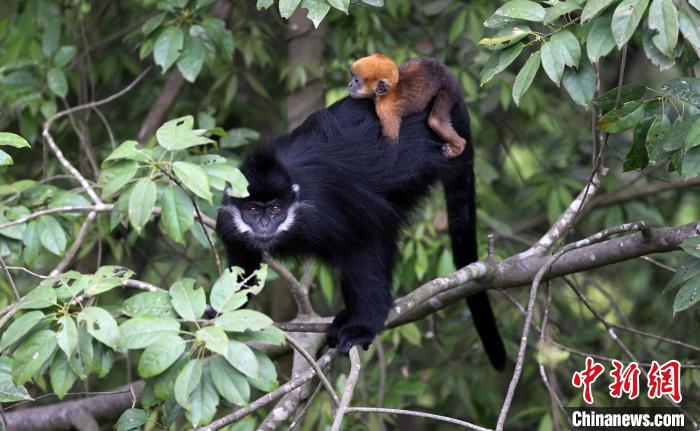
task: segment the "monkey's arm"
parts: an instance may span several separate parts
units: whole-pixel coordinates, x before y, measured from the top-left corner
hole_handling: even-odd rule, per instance
[[[228,266],[236,266],[241,268],[245,271],[243,277],[248,277],[253,272],[259,268],[262,261],[262,253],[258,250],[248,247],[246,243],[242,241],[228,240],[224,242],[225,249],[228,259]]]
[[[398,141],[401,119],[400,113],[394,103],[390,100],[377,100],[376,111],[382,126],[382,134],[390,139],[394,142]]]
[[[392,299],[389,290],[390,286],[394,249],[393,242],[369,244],[347,256],[343,259],[340,267],[341,277],[341,286],[345,307],[335,318],[327,335],[327,341],[330,347],[337,347],[339,353],[347,354],[351,347],[355,345],[368,346],[376,335],[384,329],[385,320],[392,303]]]

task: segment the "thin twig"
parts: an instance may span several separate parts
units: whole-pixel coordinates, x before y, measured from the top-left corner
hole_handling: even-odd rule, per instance
[[[89,229],[96,217],[97,212],[93,211],[87,214],[87,216],[76,237],[74,242],[61,261],[50,273],[49,276],[54,276],[63,272],[71,262],[79,250],[87,235]]]
[[[355,386],[359,377],[361,368],[361,362],[357,346],[353,346],[349,351],[350,363],[350,370],[343,393],[340,403],[336,412],[332,426],[330,431],[339,431],[345,414],[348,408],[354,392]]]
[[[336,407],[340,404],[340,400],[334,390],[332,385],[314,359],[304,348],[301,344],[296,341],[291,335],[283,331],[284,336],[288,343],[299,353],[303,356],[314,371],[325,388],[334,404]]]
[[[470,429],[481,431],[492,431],[491,429],[482,427],[450,417],[415,411],[385,408],[365,407],[349,407],[346,411],[346,413],[374,413],[383,414],[402,415],[419,417],[441,421],[461,426]]]
[[[10,285],[16,300],[19,301],[21,297],[20,296],[16,286],[7,266],[2,256],[0,254],[0,263],[2,267],[4,273]]]
[[[600,241],[612,235],[625,232],[645,230],[647,225],[643,222],[637,222],[624,224],[604,230],[579,241],[566,245],[556,252],[540,269],[536,274],[533,280],[531,289],[518,353],[514,372],[497,422],[496,431],[503,431],[507,415],[510,408],[519,379],[522,372],[530,327],[532,323],[535,302],[539,285],[542,280],[549,271],[554,263],[563,255],[572,250],[587,246]]]

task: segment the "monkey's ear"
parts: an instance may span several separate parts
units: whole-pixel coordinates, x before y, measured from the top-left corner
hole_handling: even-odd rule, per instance
[[[378,81],[376,85],[375,90],[376,95],[381,96],[385,95],[389,92],[390,88],[390,85],[387,79],[382,79]]]

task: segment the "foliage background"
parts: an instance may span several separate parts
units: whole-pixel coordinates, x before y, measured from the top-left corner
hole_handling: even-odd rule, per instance
[[[41,137],[42,125],[58,111],[117,93],[150,66],[144,78],[127,95],[105,105],[63,117],[52,125],[52,135],[66,156],[110,204],[127,193],[122,189],[104,193],[116,163],[126,170],[139,165],[137,178],[149,178],[161,206],[163,191],[177,188],[170,160],[205,165],[202,157],[216,153],[226,158],[219,173],[208,173],[215,197],[177,176],[207,216],[214,217],[224,178],[241,183],[233,167],[249,149],[293,127],[310,112],[345,96],[351,60],[378,50],[400,61],[416,55],[434,56],[447,64],[459,78],[472,119],[478,184],[480,256],[487,256],[487,234],[496,233],[495,258],[504,258],[527,248],[556,220],[590,178],[593,154],[591,118],[598,111],[590,99],[616,87],[622,54],[613,41],[607,52],[590,53],[591,25],[580,25],[581,2],[571,2],[572,13],[526,37],[532,43],[490,80],[501,54],[488,42],[478,42],[498,32],[483,25],[499,5],[488,1],[429,1],[388,0],[378,7],[370,2],[349,5],[349,15],[342,12],[347,2],[304,1],[320,28],[295,33],[308,10],[299,10],[288,23],[279,15],[291,15],[298,3],[285,1],[260,11],[252,1],[170,0],[166,1],[10,0],[0,4],[0,130],[24,136],[32,148],[4,148],[15,164],[0,168],[0,224],[47,207],[90,204],[90,200],[48,150]],[[487,363],[465,306],[454,306],[425,319],[384,332],[381,362],[375,345],[365,356],[365,369],[354,397],[357,404],[424,410],[493,427],[510,375],[494,372]],[[70,267],[89,275],[105,264],[132,269],[138,280],[165,288],[186,278],[209,291],[219,275],[202,227],[188,219],[191,228],[174,228],[126,211],[117,227],[109,213],[98,213]],[[580,392],[569,385],[572,371],[582,368],[583,358],[574,352],[594,352],[611,358],[623,357],[617,345],[561,279],[547,286],[552,299],[548,342],[533,341],[509,421],[509,429],[559,429],[564,426],[540,377],[536,362],[546,364],[549,378],[566,405],[580,405]],[[669,154],[664,153],[654,167],[639,162],[623,173],[635,136],[630,126],[607,138],[603,162],[608,171],[602,183],[602,200],[575,225],[570,238],[577,238],[626,221],[643,220],[658,226],[680,225],[700,219],[700,199],[695,190],[697,170],[667,172]],[[637,259],[569,277],[608,321],[697,344],[698,307],[674,313],[674,294],[661,291],[687,254],[675,252],[654,257],[655,264]],[[396,297],[431,279],[454,272],[447,240],[444,206],[440,193],[434,193],[402,237],[400,262],[392,289]],[[34,240],[27,239],[29,226],[0,229],[0,254],[9,265],[48,275],[60,262],[84,223],[84,215],[65,213],[52,218]],[[513,99],[515,78],[532,53],[547,45],[539,38],[564,26],[584,45],[579,66],[562,73],[598,73],[600,89],[586,87],[576,104],[570,84],[556,85],[545,65],[516,105]],[[674,52],[654,56],[644,49],[644,30],[634,31],[627,45],[625,83],[645,86],[650,101],[670,79],[695,76],[698,41],[684,31]],[[109,363],[92,369],[95,373],[62,393],[107,391],[137,378],[140,354],[138,349],[110,352]],[[523,316],[513,302],[526,303],[525,290],[490,293],[510,358],[516,357]],[[294,304],[279,276],[271,272],[267,285],[249,306],[279,321],[294,317]],[[684,364],[698,364],[697,351],[626,334],[625,341],[640,361],[678,359]],[[310,270],[313,306],[322,316],[332,315],[341,304],[331,271],[314,266]],[[200,132],[176,131],[187,142],[162,159],[165,140],[154,139],[155,130],[167,120],[191,115]],[[173,403],[147,405],[147,429],[189,427]],[[110,311],[120,323],[127,317],[118,310],[136,291],[112,287],[89,302]],[[325,429],[332,419],[328,397],[321,393],[311,405],[300,429]],[[696,367],[683,369],[684,407],[699,415],[700,372]],[[105,161],[119,144],[137,139],[156,164],[129,153],[121,162]],[[404,430],[453,429],[426,420],[384,417],[386,426]],[[661,109],[673,123],[678,116],[697,116],[698,107],[667,96]],[[26,388],[34,398],[57,391],[41,368]],[[381,429],[377,415],[348,417],[344,429]],[[34,289],[40,280],[25,272],[12,270],[13,278],[22,297]],[[340,388],[345,379],[346,361],[338,361],[330,374]],[[263,410],[231,430],[251,430],[266,416]],[[697,3],[668,1],[698,21]],[[279,380],[289,377],[289,354],[276,359]],[[15,303],[10,284],[2,278],[2,306]],[[595,393],[598,404],[625,404],[609,398],[601,383]],[[598,19],[604,19],[620,2],[588,0],[603,5]],[[305,272],[303,263],[287,262],[299,277]],[[17,357],[16,346],[4,345],[4,357]],[[45,322],[46,329],[61,331],[61,323]],[[641,397],[630,405],[657,404]],[[188,199],[181,194],[177,208],[187,207]],[[58,403],[53,396],[34,403]],[[229,409],[222,399],[219,414]],[[213,142],[195,142],[206,135]],[[637,102],[641,94],[622,101]],[[158,120],[156,106],[165,109]],[[541,2],[551,8],[560,2]]]

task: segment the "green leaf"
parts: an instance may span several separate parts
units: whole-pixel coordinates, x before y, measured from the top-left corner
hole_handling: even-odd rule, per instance
[[[557,45],[559,51],[560,51],[565,64],[570,67],[578,68],[581,55],[581,50],[579,42],[573,34],[566,30],[562,30],[554,34],[550,39],[550,43]]]
[[[57,333],[57,342],[60,349],[65,353],[66,357],[71,357],[76,350],[78,345],[78,331],[74,319],[68,315],[65,315],[58,318],[57,321],[61,327],[60,328]]]
[[[677,292],[674,302],[673,307],[674,314],[680,311],[688,309],[700,300],[700,277],[696,276],[686,282],[684,286]]]
[[[317,28],[330,10],[330,5],[324,0],[303,0],[302,7],[308,10],[307,14],[307,18],[311,20],[316,28]]]
[[[0,166],[9,166],[14,164],[14,162],[11,156],[2,150],[0,150]]]
[[[140,144],[136,141],[132,140],[127,140],[118,146],[105,160],[104,162],[121,159],[128,159],[136,161],[141,161],[145,162],[151,160],[147,151],[136,147]]]
[[[156,183],[147,178],[142,178],[136,182],[129,197],[128,212],[129,221],[138,234],[140,233],[144,225],[149,221],[156,202],[157,194]]]
[[[99,183],[102,189],[101,194],[103,198],[108,198],[123,188],[134,177],[138,170],[139,164],[132,160],[122,160],[107,169],[101,171]]]
[[[182,338],[173,334],[167,334],[146,347],[141,356],[138,367],[139,375],[144,378],[153,377],[163,372],[174,363],[175,363],[185,350],[186,344]]]
[[[269,317],[262,313],[252,310],[237,310],[225,313],[217,317],[214,323],[217,326],[227,331],[238,332],[242,332],[248,330],[255,331],[263,329],[271,325],[274,322]]]
[[[686,115],[677,119],[674,123],[670,131],[666,137],[663,144],[663,149],[669,151],[677,150],[683,147],[685,142],[685,139],[690,129],[693,125],[697,118],[700,118],[698,115]]]
[[[193,36],[188,36],[185,42],[182,54],[177,62],[178,69],[186,80],[190,82],[194,82],[199,74],[204,63],[206,52],[204,44],[201,38]]]
[[[644,112],[643,102],[639,101],[632,101],[626,103],[621,107],[604,115],[598,122],[598,127],[604,131],[610,133],[618,133],[632,128],[640,121],[643,116]]]
[[[228,338],[225,332],[220,328],[212,326],[207,326],[197,331],[196,335],[197,341],[204,342],[207,349],[214,353],[218,353],[222,355],[226,355],[228,351]]]
[[[18,318],[14,320],[12,324],[5,330],[0,339],[0,350],[4,350],[12,344],[19,340],[30,331],[43,319],[44,315],[41,311],[31,311],[22,315]]]
[[[514,43],[521,40],[529,34],[531,34],[530,28],[526,25],[520,25],[514,27],[501,29],[494,36],[487,38],[483,38],[477,43],[480,45],[485,45],[497,49],[504,48],[510,46]]]
[[[677,287],[682,286],[684,283],[693,278],[697,278],[700,274],[700,260],[693,257],[687,257],[681,264],[673,276],[664,288],[663,293],[666,294]]]
[[[548,24],[554,21],[560,17],[564,15],[572,12],[578,9],[580,9],[580,5],[573,1],[564,1],[557,3],[550,7],[545,9],[544,24]]]
[[[283,331],[282,331],[274,326],[270,326],[258,331],[246,331],[246,332],[237,334],[236,337],[239,341],[248,342],[254,341],[265,344],[282,345],[286,343]],[[454,272],[454,269],[451,270],[447,274]],[[454,265],[452,265],[453,269]]]
[[[643,85],[623,85],[620,89],[620,104],[623,104],[627,102],[640,100],[644,95],[646,91],[646,87]],[[617,97],[618,89],[615,87],[597,98],[594,102],[605,114],[615,108],[615,104]]]
[[[667,82],[661,88],[661,90],[666,92],[676,98],[700,108],[700,79],[689,77],[683,77],[681,78],[677,78]]]
[[[682,242],[681,247],[688,254],[697,258],[700,258],[700,236],[696,236],[687,239]]]
[[[679,25],[680,31],[684,37],[695,49],[696,53],[700,51],[700,15],[694,11],[681,9],[679,17]]]
[[[148,19],[141,27],[141,31],[144,36],[148,35],[161,25],[163,21],[166,16],[166,13],[162,13]]]
[[[217,355],[212,357],[209,363],[211,376],[215,387],[219,393],[225,400],[234,405],[242,406],[248,403],[250,395],[250,387],[247,379],[227,362],[224,357]]]
[[[63,399],[75,382],[77,377],[70,367],[69,361],[62,350],[55,355],[50,367],[49,375],[52,388],[54,392],[58,397],[59,399]]]
[[[153,292],[145,292],[139,293],[125,300],[123,304],[123,309],[124,313],[131,317],[175,317],[175,311],[170,302],[170,298],[168,292],[162,291],[157,291]]]
[[[41,244],[50,252],[58,256],[62,255],[66,247],[67,239],[62,227],[54,217],[46,215],[38,219],[37,227]]]
[[[120,338],[118,344],[120,348],[127,349],[141,349],[148,346],[162,337],[168,335],[177,335],[180,328],[180,324],[177,320],[169,318],[145,317],[134,317],[124,322],[119,326]]]
[[[25,262],[28,266],[32,267],[38,255],[41,246],[36,226],[36,222],[31,222],[27,224],[27,228],[23,234],[22,241],[24,245],[23,256]]]
[[[202,379],[192,393],[190,397],[191,401],[191,408],[185,412],[187,418],[193,426],[204,425],[210,423],[213,419],[217,409],[220,400],[217,392],[214,386],[209,371],[203,373]]]
[[[245,344],[235,340],[229,340],[228,351],[225,357],[230,364],[245,375],[252,378],[258,378],[259,368],[258,361],[252,349]]]
[[[45,285],[43,286],[38,286],[21,298],[21,299],[18,303],[18,309],[38,309],[47,308],[54,305],[57,301],[56,292],[52,289],[50,285]]]
[[[563,76],[562,83],[567,92],[576,103],[583,106],[587,106],[592,100],[595,94],[596,82],[595,74],[592,66],[588,59],[584,58],[578,70],[572,69],[566,69]]]
[[[282,18],[288,19],[298,6],[302,0],[279,0],[279,11]]]
[[[39,371],[44,364],[53,354],[56,348],[57,342],[56,336],[54,332],[49,330],[41,330],[33,334],[18,346],[13,355],[13,361],[12,374],[17,385],[22,385],[29,381],[36,372]]]
[[[60,69],[54,67],[54,68],[49,69],[47,77],[48,86],[51,91],[57,96],[62,98],[66,97],[68,90],[68,84],[64,72]]]
[[[685,149],[688,150],[695,147],[700,145],[700,118],[696,118],[690,127],[685,138]]]
[[[165,122],[156,132],[156,137],[160,146],[168,150],[172,151],[185,149],[190,147],[213,143],[214,141],[201,135],[205,131],[201,130],[193,130],[194,122],[194,118],[190,115]]]
[[[46,57],[50,57],[56,50],[59,44],[61,32],[61,19],[49,19],[44,22],[45,29],[42,38],[42,51]],[[42,6],[46,8],[46,5]]]
[[[362,3],[372,6],[377,7],[383,7],[384,5],[384,0],[362,0]]]
[[[192,359],[185,365],[179,373],[176,379],[174,388],[175,398],[180,406],[186,409],[190,409],[192,406],[190,396],[202,378],[202,364],[200,360],[196,359]]]
[[[201,317],[205,311],[206,305],[205,291],[201,288],[195,289],[194,287],[195,283],[194,279],[185,278],[177,281],[170,287],[169,291],[171,303],[179,315],[184,319],[188,321],[195,321]]]
[[[140,430],[143,425],[148,421],[148,416],[147,412],[141,409],[132,408],[124,411],[118,420],[115,426],[115,431],[132,431],[138,429]]]
[[[481,85],[483,85],[490,81],[494,76],[507,68],[520,54],[524,48],[524,44],[519,43],[503,50],[494,52],[489,58],[481,72],[480,81],[481,79]]]
[[[236,148],[244,146],[256,141],[260,140],[260,134],[256,131],[251,129],[245,128],[235,128],[227,131],[228,137],[220,140],[220,146],[223,148]]]
[[[12,362],[10,358],[6,357],[0,357],[0,402],[13,402],[29,400],[33,400],[23,385],[15,385],[13,381],[11,372],[12,368]]]
[[[673,57],[673,52],[678,42],[679,24],[678,10],[672,0],[652,0],[649,10],[649,18],[648,25],[651,30],[657,32],[652,38],[652,42],[661,52],[667,56]]]
[[[559,46],[553,43],[544,42],[541,51],[541,59],[543,68],[550,79],[559,87],[564,70],[565,65],[563,56]]]
[[[259,10],[263,10],[267,9],[274,3],[273,0],[257,0],[256,7]]]
[[[212,187],[218,190],[224,191],[225,189],[229,196],[236,197],[247,197],[248,193],[247,189],[249,184],[245,177],[239,169],[229,165],[220,163],[203,166],[205,171],[209,177]],[[226,187],[227,183],[231,187]]]
[[[179,27],[171,26],[165,29],[158,37],[153,50],[153,56],[155,63],[161,67],[163,72],[167,71],[177,60],[183,47],[184,39],[184,33]]]
[[[194,206],[185,191],[180,188],[171,185],[165,188],[161,196],[161,221],[166,234],[175,241],[183,245],[185,244],[185,239],[184,235],[192,226],[194,222]]]
[[[79,323],[85,323],[87,332],[93,337],[104,344],[112,348],[117,348],[120,338],[120,330],[116,322],[110,313],[104,309],[96,306],[85,307],[78,315],[77,319]]]
[[[675,64],[675,60],[660,51],[656,46],[652,40],[654,33],[648,26],[646,20],[642,27],[642,44],[643,50],[648,59],[662,71],[670,68]]]
[[[619,49],[629,41],[629,40],[638,26],[649,4],[649,0],[623,0],[616,8],[613,14],[611,25],[612,35]]]
[[[5,132],[0,132],[0,145],[9,146],[13,147],[18,148],[30,147],[29,143],[22,137],[13,133]]]
[[[258,376],[256,377],[247,376],[249,383],[256,388],[265,392],[270,392],[278,387],[276,369],[274,364],[267,355],[257,350],[253,350],[256,360],[259,365],[259,369]]]
[[[647,134],[646,141],[647,154],[648,154],[650,160],[656,163],[660,163],[667,158],[667,154],[663,148],[663,144],[672,127],[669,119],[666,115],[662,114],[656,116],[653,121]]]
[[[581,22],[583,23],[592,19],[603,12],[604,10],[614,2],[614,0],[588,0],[585,5],[581,14]]]
[[[521,99],[524,94],[529,88],[534,79],[539,68],[541,62],[540,58],[541,54],[539,50],[530,56],[516,76],[513,87],[512,94],[513,99],[516,105],[519,105]]]
[[[625,172],[637,169],[642,169],[648,165],[649,161],[646,145],[647,136],[650,128],[656,117],[644,117],[635,127],[633,133],[632,145],[625,158],[623,169]]]
[[[238,277],[241,272],[238,268],[227,268],[222,275],[213,286],[210,295],[210,302],[212,307],[219,313],[236,310],[246,303],[248,294],[247,291],[240,291],[242,285],[238,281]]]
[[[54,56],[53,61],[53,65],[58,68],[62,68],[69,64],[75,55],[77,51],[76,47],[72,45],[67,45],[60,47]]]
[[[194,164],[178,161],[173,163],[172,168],[173,172],[178,179],[182,182],[185,187],[196,195],[208,201],[211,201],[212,195],[208,178],[206,174],[202,168]]]
[[[683,178],[688,179],[693,178],[700,175],[700,147],[694,147],[686,152],[684,156],[683,155],[682,170],[681,168]]]
[[[487,20],[484,24],[487,27],[494,28],[490,26],[494,24],[500,19],[507,18],[517,20],[521,20],[539,22],[543,20],[545,16],[545,10],[542,6],[535,2],[527,0],[512,0],[499,7]]]
[[[611,30],[611,26],[612,14],[607,14],[596,18],[591,21],[591,26],[586,40],[587,48],[587,55],[592,63],[597,63],[600,58],[606,56],[615,46],[615,42]]]

